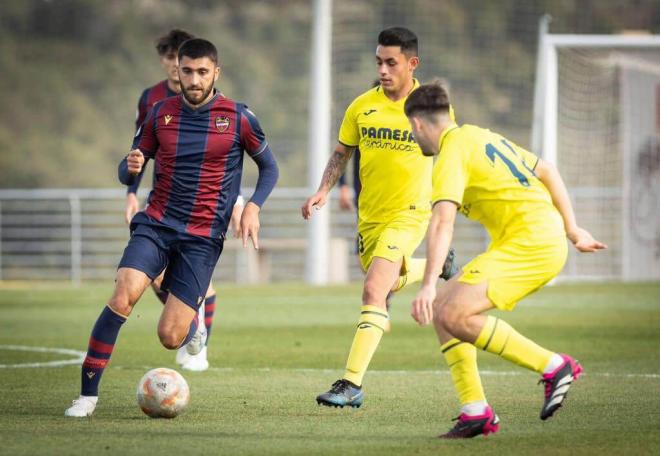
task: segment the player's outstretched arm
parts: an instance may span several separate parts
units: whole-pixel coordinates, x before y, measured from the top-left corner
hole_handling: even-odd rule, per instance
[[[430,323],[433,317],[433,305],[436,295],[436,286],[437,280],[442,271],[444,263],[449,251],[453,235],[453,230],[457,208],[456,203],[449,201],[439,201],[434,205],[431,219],[427,232],[427,260],[421,288],[412,304],[411,311],[412,316],[421,326]]]
[[[565,230],[569,239],[578,251],[583,252],[592,252],[607,248],[607,246],[601,242],[596,240],[590,233],[577,225],[575,214],[565,185],[556,167],[551,164],[539,159],[535,171],[537,176],[550,192],[554,206],[559,210],[564,222]]]

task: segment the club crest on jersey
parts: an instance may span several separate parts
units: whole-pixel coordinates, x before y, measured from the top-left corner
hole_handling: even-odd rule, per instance
[[[228,116],[217,116],[215,120],[215,125],[217,129],[220,133],[222,133],[228,130],[230,126],[230,120]]]
[[[172,115],[165,115],[164,117],[165,125],[167,126],[169,124],[173,117]]]

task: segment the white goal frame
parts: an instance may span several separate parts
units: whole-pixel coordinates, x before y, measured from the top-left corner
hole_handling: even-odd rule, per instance
[[[531,139],[531,150],[538,154],[547,162],[557,166],[558,152],[557,148],[558,128],[559,71],[558,64],[558,50],[562,48],[620,48],[657,49],[660,53],[660,35],[629,34],[609,35],[548,34],[549,16],[544,16],[540,22],[534,101],[534,109]],[[630,245],[630,218],[626,216],[622,221],[622,255],[624,255]],[[612,196],[621,194],[624,198],[631,194],[630,183],[623,179],[623,188],[602,188],[603,196]],[[635,280],[634,272],[627,261],[622,261],[621,280]],[[631,159],[624,149],[623,164],[623,172],[627,173]],[[621,124],[621,132],[623,137],[630,134],[629,130],[633,126]],[[600,277],[578,277],[571,279],[603,279]],[[576,190],[583,193],[594,189],[585,188]]]

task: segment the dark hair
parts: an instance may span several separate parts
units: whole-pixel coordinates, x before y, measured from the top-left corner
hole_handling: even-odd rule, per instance
[[[165,35],[159,38],[156,42],[156,49],[159,55],[162,56],[171,53],[176,53],[183,42],[184,42],[195,37],[191,34],[181,29],[172,29]]]
[[[408,56],[418,56],[418,37],[410,30],[403,27],[392,27],[381,31],[378,37],[378,44],[384,46],[399,46],[402,52]]]
[[[437,80],[430,83],[422,85],[412,92],[407,98],[404,107],[404,112],[407,117],[418,116],[433,116],[437,114],[449,112],[450,104],[448,92]]]
[[[178,50],[178,59],[181,60],[184,56],[193,59],[197,59],[207,57],[217,65],[218,63],[217,49],[211,42],[200,38],[196,38],[185,41]]]

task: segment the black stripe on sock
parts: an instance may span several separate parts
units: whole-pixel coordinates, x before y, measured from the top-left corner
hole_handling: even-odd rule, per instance
[[[498,354],[498,356],[502,355],[503,352],[508,342],[511,333],[509,333],[502,347],[502,348]]]
[[[441,351],[443,354],[450,350],[451,349],[462,343],[463,343],[463,341],[459,341],[443,349],[441,349]]]
[[[483,349],[485,351],[486,351],[495,333],[499,319],[497,317],[493,328],[493,329],[489,338]]]
[[[374,311],[363,311],[362,310],[361,315],[370,314],[378,315],[386,319],[390,317],[386,314],[384,314]]]

